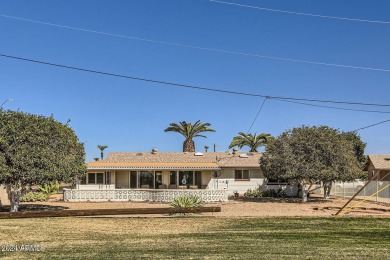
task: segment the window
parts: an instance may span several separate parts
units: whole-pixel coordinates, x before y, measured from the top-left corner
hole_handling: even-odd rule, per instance
[[[158,188],[160,187],[158,186],[162,184],[162,171],[155,171],[155,187]]]
[[[88,184],[95,184],[95,173],[88,173]]]
[[[186,186],[190,186],[194,185],[193,171],[179,171],[179,185]]]
[[[104,178],[104,174],[102,173],[88,173],[88,184],[101,184],[105,183],[103,182]]]
[[[235,180],[249,180],[250,178],[249,170],[235,170]]]
[[[151,171],[140,171],[139,174],[139,178],[140,188],[148,188],[153,189],[154,187],[154,173]]]
[[[130,188],[137,188],[137,171],[131,171],[130,174]]]
[[[176,185],[176,171],[170,171],[170,183],[168,184],[172,185]]]
[[[103,176],[103,173],[96,173],[96,184],[103,184],[103,178],[104,180]]]

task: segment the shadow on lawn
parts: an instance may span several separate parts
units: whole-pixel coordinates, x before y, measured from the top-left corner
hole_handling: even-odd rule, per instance
[[[302,203],[302,198],[300,197],[286,197],[282,198],[268,197],[247,197],[243,196],[241,197],[236,198],[232,197],[228,199],[231,201],[236,201],[244,202],[246,201],[251,202],[268,203],[266,202],[273,203]],[[326,199],[322,197],[309,197],[307,202],[322,203],[328,202],[333,199]]]
[[[69,209],[69,207],[60,206],[56,206],[41,204],[21,204],[19,207],[19,212],[34,211],[43,211],[62,210]],[[1,207],[0,208],[0,212],[8,212],[10,211],[10,207],[9,205],[5,205]]]

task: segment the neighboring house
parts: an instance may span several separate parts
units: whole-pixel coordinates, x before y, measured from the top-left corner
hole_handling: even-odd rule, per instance
[[[375,174],[379,172],[379,180],[384,181],[390,181],[390,154],[384,154],[380,155],[368,155],[368,158],[364,169],[368,171],[368,179],[371,179]]]
[[[110,153],[106,159],[98,161],[87,163],[87,172],[85,178],[79,182],[74,190],[65,190],[64,199],[69,201],[98,200],[137,200],[170,201],[176,195],[185,194],[202,195],[206,201],[215,201],[226,200],[228,195],[233,194],[234,190],[242,194],[250,188],[254,189],[264,184],[264,177],[261,171],[259,161],[262,153],[242,152],[208,152],[204,153],[182,152],[158,152],[156,148],[149,152],[120,152]]]

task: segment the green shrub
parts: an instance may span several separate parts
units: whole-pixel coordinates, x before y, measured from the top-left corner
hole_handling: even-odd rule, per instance
[[[282,198],[287,197],[287,194],[284,189],[280,188],[277,190],[271,189],[263,191],[262,196],[265,197],[271,197]]]
[[[185,196],[181,196],[175,197],[175,198],[170,204],[172,207],[177,208],[193,207],[197,207],[201,206],[202,201],[201,197],[197,196],[191,196],[183,195]]]
[[[250,187],[245,194],[244,192],[244,196],[251,197],[262,197],[263,195],[263,193],[259,188],[252,190]]]
[[[37,185],[37,186],[40,190],[42,192],[48,195],[48,196],[59,193],[60,185],[57,180],[54,182],[50,182],[41,186],[42,185]]]
[[[48,201],[48,195],[42,192],[29,192],[27,193],[21,197],[20,201],[23,202],[29,202],[44,201]]]

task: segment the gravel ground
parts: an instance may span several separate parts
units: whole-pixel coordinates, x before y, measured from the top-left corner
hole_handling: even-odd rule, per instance
[[[326,217],[331,216],[337,212],[337,209],[323,209],[327,207],[341,207],[348,201],[344,199],[330,199],[326,200],[318,197],[316,198],[311,198],[309,202],[305,203],[301,203],[298,199],[255,199],[241,198],[219,203],[208,203],[204,206],[221,206],[221,212],[217,213],[203,213],[202,216],[241,217],[258,217],[283,216],[290,217],[294,216],[305,217],[313,217],[317,216]],[[65,202],[59,200],[60,194],[54,200],[47,202],[23,203],[30,208],[37,207],[51,207],[59,209],[105,209],[128,208],[148,208],[169,207],[169,204],[163,203],[141,202]],[[386,212],[371,210],[354,209],[345,214],[349,216],[390,217],[390,212]],[[378,204],[370,202],[365,202],[358,205],[358,207],[377,208],[381,208],[390,209],[390,206],[385,204]],[[352,206],[360,201],[354,201],[348,206]],[[148,215],[155,217],[157,215]],[[319,207],[319,210],[314,209]]]

